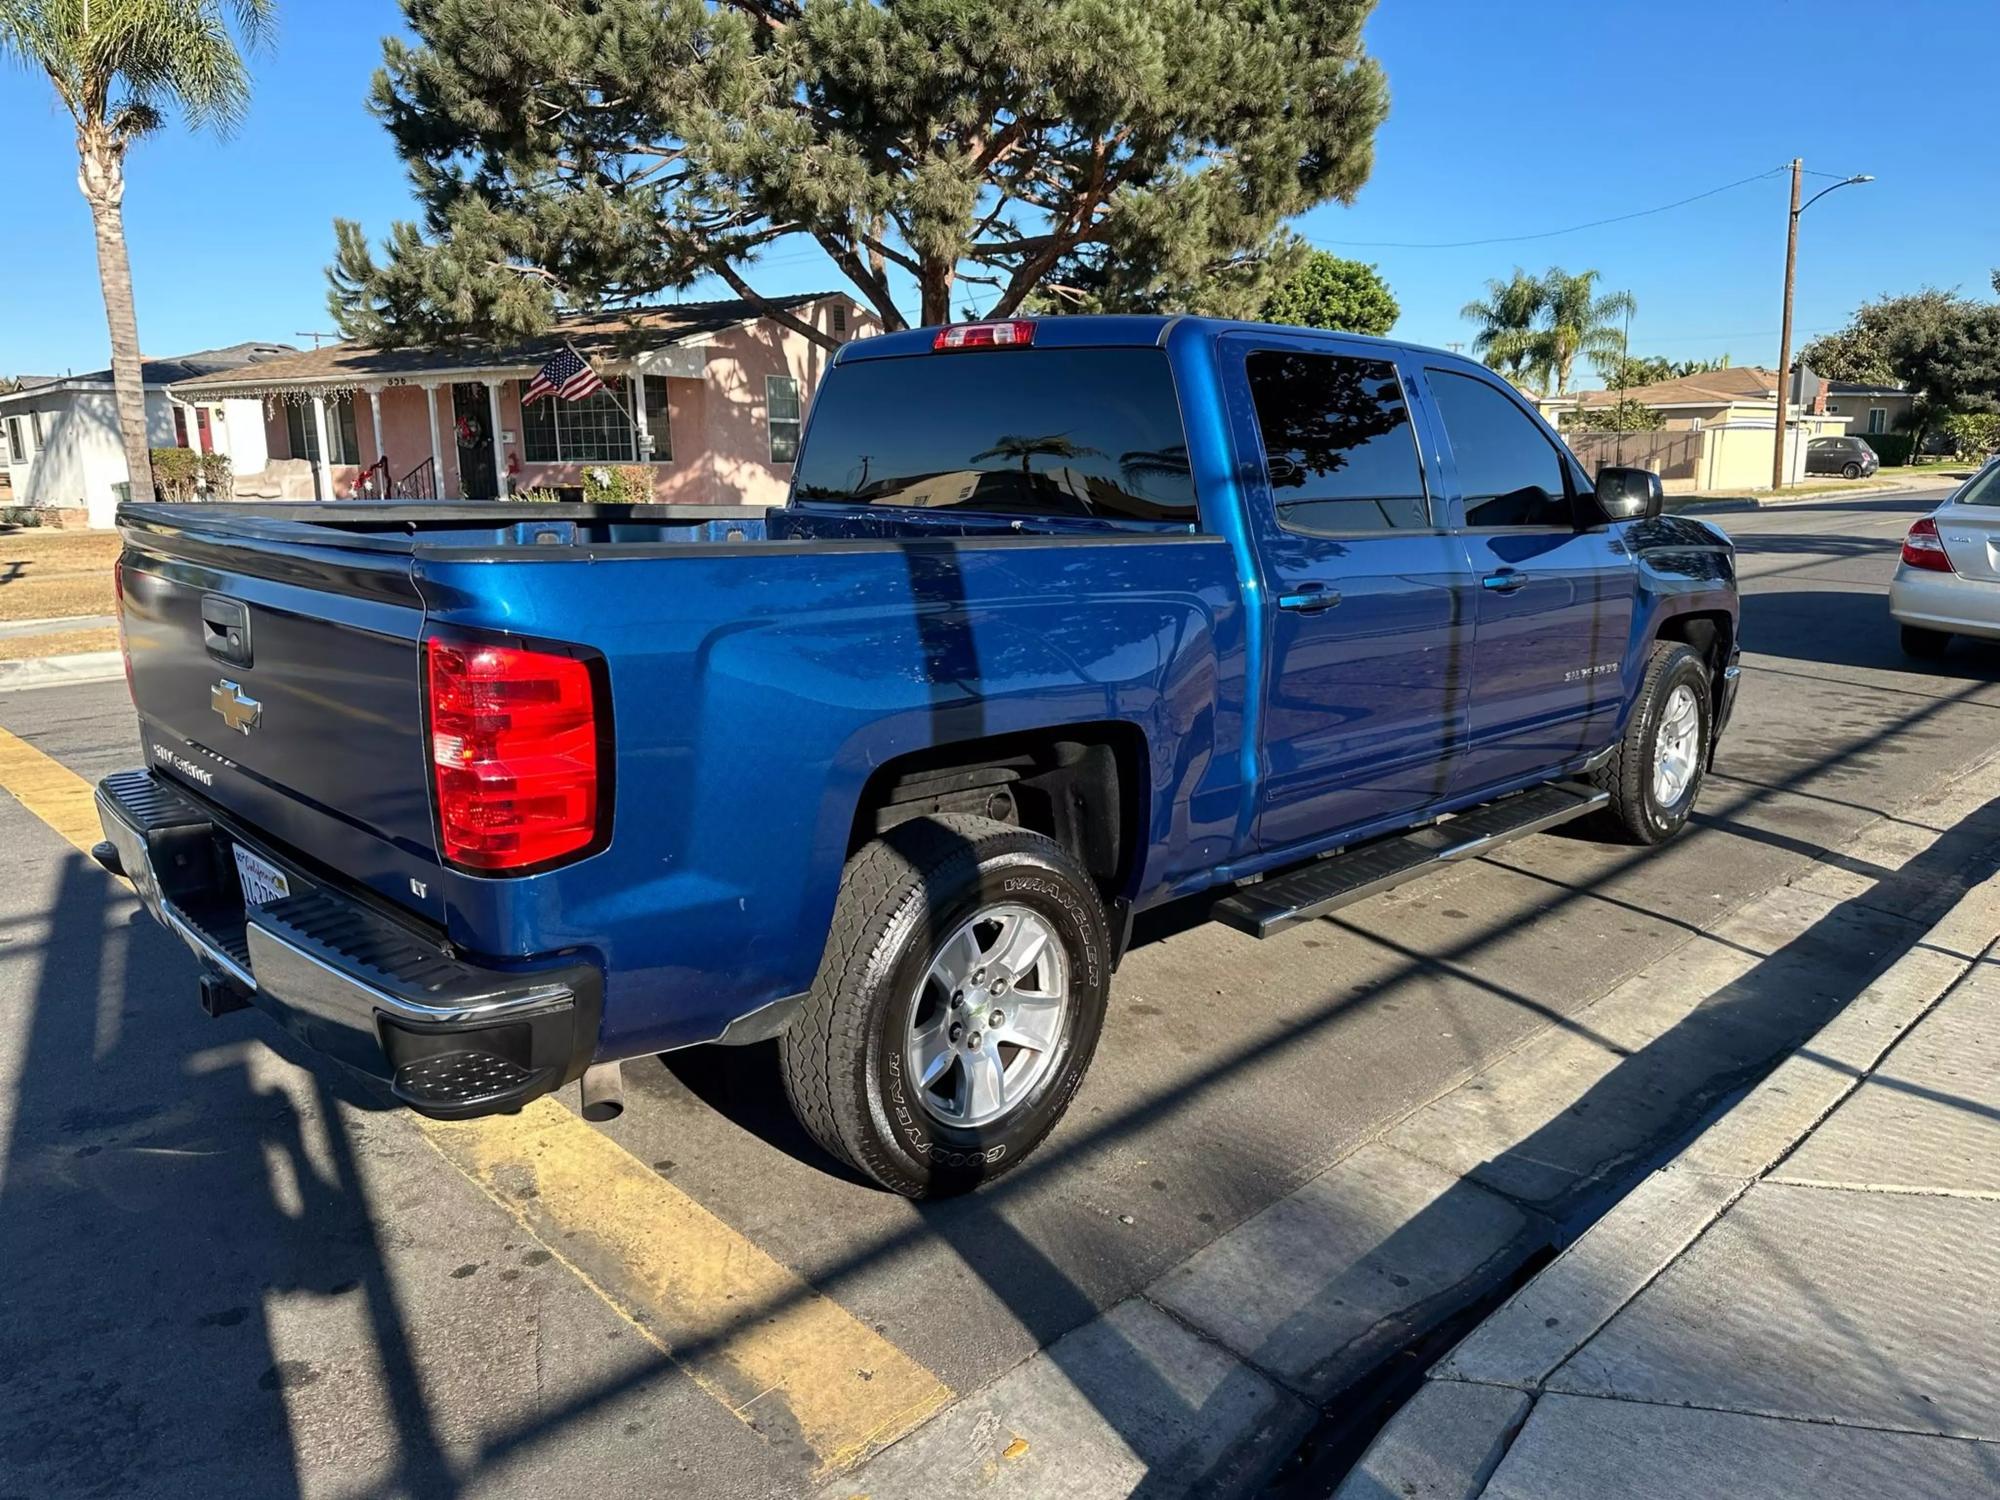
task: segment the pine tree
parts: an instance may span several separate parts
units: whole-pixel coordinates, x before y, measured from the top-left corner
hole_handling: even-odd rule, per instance
[[[948,321],[957,307],[1003,317],[1026,306],[1135,307],[1205,299],[1261,307],[1276,271],[1297,263],[1278,226],[1316,203],[1352,200],[1371,170],[1373,137],[1387,110],[1385,80],[1360,39],[1371,0],[690,0],[402,0],[415,43],[389,38],[372,96],[425,204],[423,225],[395,224],[378,253],[357,224],[340,222],[329,304],[344,333],[381,345],[539,331],[559,309],[628,307],[711,273],[756,303],[759,256],[817,246],[891,330],[907,325],[898,294],[923,323]],[[776,319],[824,343],[803,321],[773,310]]]

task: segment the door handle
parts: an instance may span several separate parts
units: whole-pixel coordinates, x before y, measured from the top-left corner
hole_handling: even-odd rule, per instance
[[[1512,569],[1505,569],[1486,576],[1482,581],[1484,588],[1501,593],[1512,593],[1524,586],[1529,580],[1528,575]]]
[[[1340,604],[1342,597],[1340,591],[1327,589],[1322,585],[1303,585],[1300,590],[1280,596],[1277,602],[1280,609],[1303,613],[1315,613],[1330,609]]]

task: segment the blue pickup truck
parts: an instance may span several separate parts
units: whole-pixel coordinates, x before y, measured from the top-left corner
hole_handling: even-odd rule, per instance
[[[576,1080],[591,1118],[620,1108],[619,1062],[696,1044],[777,1040],[785,1086],[803,1122],[832,1154],[907,1195],[964,1190],[1021,1162],[1059,1119],[1090,1063],[1135,912],[1198,896],[1213,917],[1264,938],[1416,875],[1587,813],[1642,845],[1670,838],[1687,820],[1738,686],[1735,552],[1721,530],[1662,512],[1657,477],[1622,468],[1589,477],[1518,393],[1471,361],[1394,342],[1192,318],[1076,317],[896,333],[843,347],[815,399],[784,508],[451,503],[129,505],[120,512],[122,629],[146,764],[101,782],[102,860],[202,957],[205,1010],[261,1006],[312,1047],[377,1077],[402,1103],[438,1118],[502,1112]]]

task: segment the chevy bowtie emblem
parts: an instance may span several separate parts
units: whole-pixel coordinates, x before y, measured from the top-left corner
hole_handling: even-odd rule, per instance
[[[211,690],[210,708],[219,715],[230,729],[247,736],[258,723],[261,715],[261,702],[245,695],[237,683],[222,679]]]

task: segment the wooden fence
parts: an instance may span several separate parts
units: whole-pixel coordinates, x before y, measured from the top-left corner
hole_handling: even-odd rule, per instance
[[[1587,474],[1593,475],[1604,466],[1647,468],[1659,474],[1663,481],[1680,481],[1692,484],[1698,478],[1704,438],[1700,431],[1677,431],[1615,432],[1570,431],[1564,437]]]

